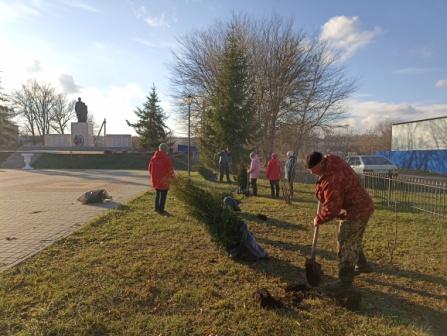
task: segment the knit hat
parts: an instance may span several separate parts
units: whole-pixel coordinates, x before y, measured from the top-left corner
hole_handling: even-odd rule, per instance
[[[165,143],[161,143],[158,148],[160,149],[158,150],[165,152],[166,154],[169,150],[169,148],[167,144]]]
[[[319,152],[311,152],[306,158],[306,167],[309,169],[311,169],[321,162],[321,161],[323,158],[323,154]]]

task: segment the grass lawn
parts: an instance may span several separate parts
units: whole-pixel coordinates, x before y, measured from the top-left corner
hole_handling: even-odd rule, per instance
[[[398,172],[400,174],[407,175],[411,175],[425,177],[447,177],[447,175],[434,172],[432,172],[424,170],[403,169],[399,169]]]
[[[445,335],[447,331],[447,225],[413,214],[398,214],[398,239],[393,265],[389,264],[388,242],[393,233],[394,213],[379,208],[371,220],[365,236],[365,250],[377,271],[356,277],[356,283],[363,295],[362,309],[356,312],[346,310],[324,296],[307,297],[300,305],[286,302],[283,308],[266,310],[254,305],[253,294],[258,288],[265,288],[277,298],[284,298],[286,285],[304,281],[304,255],[309,252],[312,236],[311,222],[316,206],[311,185],[297,185],[298,201],[290,205],[266,197],[269,193],[266,181],[261,181],[260,196],[244,199],[241,205],[242,216],[270,256],[268,260],[253,262],[234,262],[210,240],[201,224],[190,217],[182,204],[168,195],[167,210],[174,216],[165,218],[152,212],[154,194],[149,192],[125,206],[93,221],[74,234],[58,242],[27,261],[0,274],[0,335],[289,335]],[[318,257],[325,273],[324,282],[336,276],[336,225],[327,224],[320,229]],[[228,190],[231,186],[206,182],[194,175],[198,183],[214,190]],[[269,219],[265,222],[256,219],[256,213],[264,213]]]
[[[13,153],[11,152],[0,152],[0,165]]]

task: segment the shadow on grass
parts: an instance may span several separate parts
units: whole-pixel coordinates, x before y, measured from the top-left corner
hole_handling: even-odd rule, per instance
[[[269,258],[260,260],[256,262],[240,261],[239,263],[243,264],[257,272],[268,276],[278,278],[278,277],[288,285],[306,282],[304,277],[303,279],[304,271],[305,270],[290,263],[274,257],[269,257]],[[283,301],[283,298],[277,298],[282,304],[281,308],[274,309],[275,313],[282,315],[286,315],[293,318],[298,318],[299,311],[295,309],[286,302]]]
[[[364,303],[362,309],[357,313],[370,317],[385,317],[397,324],[407,326],[414,325],[418,326],[425,331],[429,331],[428,335],[444,336],[447,329],[447,314],[426,306],[409,301],[399,296],[388,293],[380,292],[361,287],[361,291]],[[365,307],[365,302],[371,307]]]
[[[253,214],[242,212],[244,213],[240,213],[240,217],[244,220],[251,221],[257,223],[261,225],[267,225],[272,226],[283,229],[306,231],[308,230],[308,227],[302,224],[296,224],[268,217],[267,220],[263,220],[257,217],[258,216]]]
[[[362,294],[363,302],[359,311],[356,311],[357,314],[375,318],[385,318],[393,322],[393,324],[405,326],[416,326],[425,331],[429,331],[433,335],[438,336],[445,335],[445,330],[447,330],[447,314],[428,306],[409,301],[402,297],[389,293],[385,293],[365,288],[359,288]],[[286,261],[271,256],[270,258],[256,262],[240,262],[255,271],[268,276],[281,279],[287,286],[306,282],[304,268],[298,267]],[[382,288],[391,287],[396,290],[405,291],[416,294],[424,295],[445,302],[447,296],[443,295],[434,295],[428,294],[413,288],[372,280],[372,284],[378,285]],[[285,306],[283,309],[274,310],[279,314],[285,313],[289,314],[295,311]],[[332,276],[324,275],[322,285],[323,285],[334,279]],[[286,248],[300,249],[300,247],[287,246]],[[329,299],[329,297],[323,291],[317,290]],[[264,243],[267,241],[258,239]]]
[[[447,287],[447,280],[441,277],[408,270],[400,269],[391,265],[387,265],[372,263],[375,273],[379,273],[389,275],[408,278],[414,280],[419,281],[423,281],[441,285]]]
[[[258,241],[263,244],[267,244],[275,247],[280,249],[295,252],[305,257],[310,255],[311,251],[311,245],[304,245],[293,243],[288,243],[280,241],[263,238],[257,238]],[[317,247],[316,254],[317,256],[329,260],[337,260],[337,255],[335,252],[321,249]]]
[[[386,282],[374,279],[366,279],[367,282],[376,286],[387,287],[391,287],[396,290],[409,293],[418,295],[423,297],[430,298],[437,300],[441,300],[445,302],[447,302],[447,295],[441,294],[427,293],[426,291],[406,286],[398,284],[394,284],[386,283]]]

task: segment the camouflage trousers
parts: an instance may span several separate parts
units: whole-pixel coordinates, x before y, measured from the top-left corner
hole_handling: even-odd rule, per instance
[[[368,219],[364,220],[339,220],[338,234],[337,238],[338,244],[339,270],[354,270],[355,266],[359,260],[359,254],[364,258],[363,249],[363,243],[362,243],[364,232],[368,222]]]

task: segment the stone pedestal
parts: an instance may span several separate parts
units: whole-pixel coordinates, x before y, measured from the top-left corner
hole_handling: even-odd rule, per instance
[[[71,141],[73,147],[94,147],[93,128],[93,124],[86,122],[79,122],[77,123],[71,123]]]
[[[30,165],[33,154],[31,153],[23,153],[22,155],[24,159],[25,166],[21,169],[27,170],[31,170],[33,169]]]

